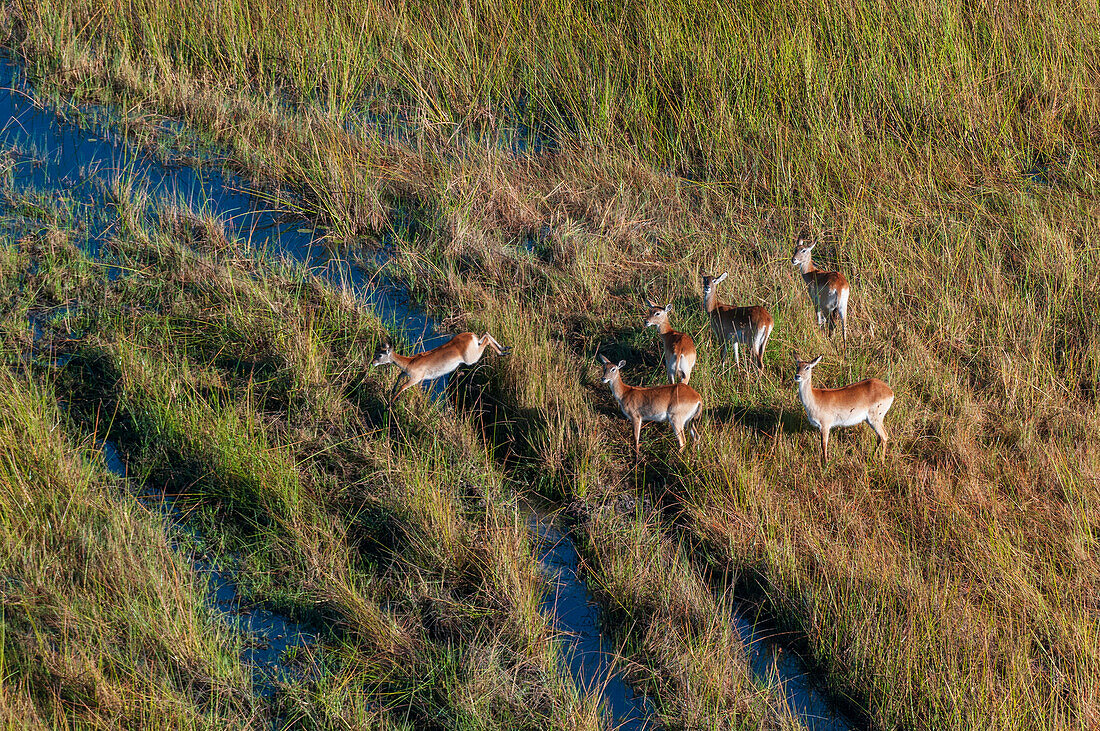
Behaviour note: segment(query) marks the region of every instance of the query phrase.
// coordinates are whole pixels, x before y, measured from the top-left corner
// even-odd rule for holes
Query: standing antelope
[[[396,353],[391,343],[385,342],[379,345],[372,362],[373,367],[391,363],[396,364],[401,370],[391,394],[391,404],[406,390],[426,380],[432,380],[451,373],[461,365],[472,365],[479,361],[488,345],[499,355],[507,355],[511,350],[502,347],[490,334],[486,333],[479,339],[472,331],[454,335],[448,342],[433,349],[414,355],[406,356]],[[407,380],[401,386],[402,376]]]
[[[687,385],[696,360],[696,348],[690,335],[676,331],[670,326],[669,317],[673,307],[671,303],[662,308],[647,300],[649,314],[644,325],[655,327],[662,341],[665,367],[671,384],[681,382]]]
[[[732,340],[734,345],[735,362],[739,367],[739,345],[744,344],[749,348],[759,367],[763,369],[763,353],[774,325],[774,320],[765,308],[758,306],[736,307],[720,304],[717,299],[716,287],[728,277],[728,271],[717,277],[703,275],[702,280],[703,295],[702,302],[703,311],[708,315],[712,330],[721,344],[723,362],[727,356],[727,343]]]
[[[603,366],[602,382],[608,385],[623,414],[633,424],[636,460],[640,450],[640,431],[644,421],[671,422],[681,452],[685,445],[684,431],[686,426],[690,430],[693,444],[697,441],[698,437],[692,421],[700,414],[702,407],[701,397],[694,389],[684,383],[646,387],[633,387],[622,383],[620,370],[627,363],[624,359],[616,365],[600,354],[600,360]]]
[[[827,463],[829,435],[832,428],[850,426],[866,421],[878,436],[880,444],[880,456],[884,460],[888,438],[883,421],[895,398],[892,389],[883,381],[873,378],[840,388],[823,389],[813,388],[811,384],[812,370],[822,359],[822,355],[809,362],[802,361],[792,352],[796,367],[795,381],[809,421],[820,433],[821,437],[823,465]]]
[[[797,241],[791,263],[794,267],[799,268],[807,288],[809,296],[817,311],[819,327],[824,328],[827,319],[829,326],[829,337],[832,337],[835,327],[835,320],[838,314],[841,322],[843,339],[847,341],[847,309],[850,292],[849,283],[842,273],[835,271],[826,271],[818,269],[813,265],[811,253],[816,244],[807,244],[806,239],[800,235]]]

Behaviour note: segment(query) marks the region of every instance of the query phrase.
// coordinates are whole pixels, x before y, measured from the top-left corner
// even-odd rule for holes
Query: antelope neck
[[[717,291],[712,287],[711,292],[703,297],[703,308],[705,312],[710,313],[716,308],[717,302]]]
[[[399,354],[395,351],[392,355],[393,363],[403,370],[406,370],[409,365],[413,362],[415,356],[407,356]]]
[[[671,325],[667,318],[664,318],[656,324],[657,330],[660,336],[667,335],[673,332]]]
[[[816,399],[813,390],[811,377],[807,376],[798,383],[800,399],[807,408],[811,408],[816,404]]]
[[[623,398],[630,388],[623,383],[621,379],[621,375],[617,371],[608,384],[614,397],[621,407]]]

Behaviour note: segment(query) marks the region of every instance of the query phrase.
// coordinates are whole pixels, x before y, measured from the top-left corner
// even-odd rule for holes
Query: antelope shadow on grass
[[[724,404],[704,406],[704,414],[707,420],[725,424],[732,423],[754,431],[763,436],[774,437],[778,433],[795,433],[812,428],[806,420],[804,412],[782,407],[772,409],[764,407]]]

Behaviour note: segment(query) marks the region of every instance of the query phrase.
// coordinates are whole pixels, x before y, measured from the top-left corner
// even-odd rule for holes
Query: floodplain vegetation
[[[198,516],[239,555],[259,594],[322,608],[341,629],[342,654],[399,687],[397,724],[467,709],[457,699],[492,699],[483,720],[537,712],[563,719],[593,703],[556,671],[536,602],[534,568],[498,481],[525,486],[564,507],[633,682],[656,698],[666,727],[792,724],[773,693],[750,682],[729,611],[731,594],[750,599],[792,638],[857,717],[878,728],[1084,729],[1100,725],[1100,525],[1100,271],[1098,179],[1100,172],[1100,40],[1096,5],[931,3],[749,5],[629,3],[614,9],[588,3],[396,4],[244,1],[208,7],[193,0],[102,3],[14,1],[3,12],[8,43],[42,91],[126,110],[117,123],[154,146],[167,119],[180,120],[224,154],[224,163],[329,229],[335,250],[390,246],[386,273],[450,326],[491,332],[513,355],[485,363],[452,414],[411,392],[391,411],[365,409],[392,381],[352,368],[382,337],[379,323],[316,337],[252,337],[255,326],[218,333],[232,359],[261,369],[223,373],[221,349],[164,309],[182,287],[154,263],[157,325],[117,310],[100,360],[74,356],[62,379],[76,424],[98,424],[76,395],[107,396],[133,455],[162,480],[213,463],[194,487]],[[624,361],[630,383],[662,383],[660,343],[644,326],[647,299],[675,303],[675,327],[694,336],[699,355],[690,381],[704,401],[699,443],[681,456],[672,435],[651,425],[635,462],[630,431],[599,380],[597,354]],[[417,473],[384,490],[402,515],[442,491],[456,516],[469,509],[463,480],[477,486],[485,507],[449,535],[421,516],[419,540],[453,542],[385,553],[399,568],[359,577],[340,500],[363,500],[364,472],[384,486],[380,462]],[[886,421],[891,448],[880,463],[871,429],[836,432],[824,467],[797,398],[791,353],[824,358],[814,372],[818,387],[880,377],[897,395]],[[728,270],[724,302],[765,306],[776,320],[761,370],[722,365],[701,306],[701,274]],[[417,690],[471,687],[449,647],[471,652],[503,635],[532,652],[550,680],[517,677],[510,690],[546,699],[534,705],[486,681],[482,694]],[[821,334],[791,247],[807,231],[818,267],[844,272],[851,285],[847,342]],[[465,585],[461,641],[440,644],[409,619],[415,597],[443,593],[456,574]],[[25,695],[4,695],[44,713],[68,713],[65,694],[40,699],[31,688],[57,688],[20,676]],[[346,418],[389,425],[378,441],[355,440]],[[283,349],[273,373],[262,373],[263,347]],[[416,659],[388,675],[377,667],[399,653]],[[224,301],[195,309],[228,324]],[[401,682],[430,667],[439,685]],[[304,694],[310,713],[336,712]]]
[[[120,190],[115,204],[128,229],[110,241],[111,258],[125,274],[113,279],[74,245],[75,231],[58,227],[48,199],[33,198],[44,219],[3,243],[5,289],[4,530],[4,718],[30,727],[59,725],[253,728],[269,717],[312,727],[602,728],[596,693],[577,687],[562,666],[548,620],[539,610],[543,592],[526,523],[467,419],[438,408],[413,413],[384,409],[381,383],[364,381],[365,357],[383,332],[380,323],[352,299],[292,267],[269,262],[226,236],[218,222]],[[262,703],[239,656],[243,638],[207,605],[206,579],[170,546],[164,517],[134,499],[144,491],[170,496],[199,532],[192,550],[230,559],[243,594],[319,631],[320,641],[287,662],[302,665],[299,678]],[[127,480],[106,471],[100,445],[110,440],[126,462]]]

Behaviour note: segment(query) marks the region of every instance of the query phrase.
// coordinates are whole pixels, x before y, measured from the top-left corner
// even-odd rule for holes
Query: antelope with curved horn
[[[884,418],[895,398],[892,389],[881,380],[872,378],[839,388],[813,388],[811,384],[812,370],[822,359],[822,355],[808,362],[800,360],[792,351],[796,369],[795,378],[801,400],[810,423],[819,430],[821,437],[823,466],[827,463],[829,435],[832,428],[850,426],[864,421],[875,431],[880,443],[880,457],[884,460],[888,438],[884,425]]]
[[[623,414],[633,424],[636,460],[640,450],[640,433],[643,421],[668,422],[672,425],[681,452],[686,444],[684,433],[685,427],[690,430],[693,444],[697,441],[698,437],[692,421],[701,413],[702,401],[698,393],[692,388],[684,383],[646,387],[634,387],[622,383],[620,369],[626,365],[625,359],[614,365],[601,354],[599,358],[603,367],[602,382],[608,385]]]
[[[716,287],[728,277],[728,271],[719,276],[715,277],[703,275],[702,280],[703,297],[702,302],[703,311],[708,315],[712,330],[721,344],[722,352],[722,361],[726,360],[728,342],[732,341],[734,346],[735,362],[739,367],[739,345],[748,347],[759,368],[763,369],[763,354],[774,325],[774,320],[765,308],[758,306],[736,307],[722,304],[717,300]]]
[[[674,307],[671,303],[662,308],[647,299],[646,304],[650,311],[644,325],[655,327],[662,342],[664,362],[670,383],[675,384],[679,382],[687,384],[696,360],[696,347],[690,335],[676,331],[670,326],[669,315]]]
[[[456,335],[447,342],[433,349],[410,356],[398,354],[391,343],[385,342],[379,345],[372,361],[372,366],[379,366],[392,363],[402,369],[391,393],[391,404],[406,390],[427,380],[434,380],[455,371],[460,365],[472,365],[479,361],[487,347],[491,347],[498,355],[504,356],[511,352],[510,348],[504,348],[487,332],[479,339],[472,331]],[[405,379],[404,386],[401,379]]]
[[[826,271],[818,269],[812,263],[812,251],[817,243],[809,244],[804,237],[799,236],[791,262],[793,267],[800,269],[804,281],[810,298],[817,312],[819,327],[824,328],[827,320],[829,325],[829,337],[832,337],[835,327],[835,320],[839,315],[844,343],[847,339],[847,310],[850,291],[849,283],[842,273],[835,271]]]

